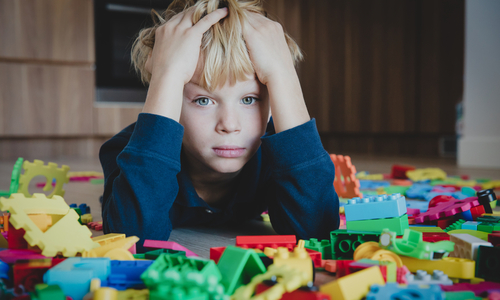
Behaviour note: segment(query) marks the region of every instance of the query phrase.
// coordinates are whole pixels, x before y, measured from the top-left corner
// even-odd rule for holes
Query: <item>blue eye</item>
[[[210,99],[206,98],[199,98],[193,101],[198,104],[198,105],[205,106],[209,105],[211,101]]]
[[[256,102],[257,100],[257,98],[253,97],[244,97],[246,98],[242,98],[241,103],[246,105],[250,105]]]

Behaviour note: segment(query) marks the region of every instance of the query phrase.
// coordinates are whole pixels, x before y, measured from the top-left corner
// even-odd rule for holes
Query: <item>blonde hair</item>
[[[141,77],[142,83],[147,84],[151,81],[151,73],[146,70],[145,64],[149,54],[152,50],[155,42],[155,32],[157,28],[168,21],[175,15],[184,11],[194,5],[193,24],[197,23],[201,18],[219,8],[228,7],[228,16],[212,26],[203,36],[201,46],[201,56],[204,60],[200,86],[212,92],[216,87],[223,86],[228,80],[232,85],[237,81],[246,80],[247,76],[255,73],[243,36],[243,27],[246,21],[246,14],[252,12],[268,16],[262,6],[261,0],[200,0],[196,1],[190,0],[174,0],[161,16],[154,11],[156,19],[152,13],[155,26],[141,30],[132,47],[131,55],[134,68]],[[303,58],[301,51],[296,42],[285,32],[285,38],[295,65]]]

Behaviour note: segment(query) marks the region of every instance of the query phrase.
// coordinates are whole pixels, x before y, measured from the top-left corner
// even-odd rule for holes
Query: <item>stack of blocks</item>
[[[380,233],[385,227],[394,232],[398,235],[402,235],[405,229],[409,228],[405,197],[398,193],[390,195],[383,195],[361,198],[351,198],[345,206],[346,226],[347,230],[376,232]]]

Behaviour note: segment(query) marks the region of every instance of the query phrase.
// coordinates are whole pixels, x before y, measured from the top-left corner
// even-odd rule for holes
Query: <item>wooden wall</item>
[[[283,24],[288,33],[294,37],[305,53],[305,61],[299,66],[299,74],[310,114],[315,117],[325,146],[328,151],[336,153],[375,153],[409,155],[438,155],[438,139],[443,136],[454,135],[455,105],[461,100],[463,87],[464,31],[464,0],[424,0],[416,1],[382,0],[371,1],[357,0],[274,0],[265,2],[269,12]]]

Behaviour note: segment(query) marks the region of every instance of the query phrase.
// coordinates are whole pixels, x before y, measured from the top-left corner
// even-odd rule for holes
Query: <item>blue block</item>
[[[429,184],[415,183],[405,192],[405,194],[408,198],[417,199],[424,199],[426,194],[428,194],[433,188],[434,187]]]
[[[404,196],[402,196],[398,193],[390,195],[383,195],[360,198],[351,198],[344,207],[345,211],[346,221],[355,221],[379,219],[399,217],[403,215],[407,212],[406,207],[406,201]]]
[[[363,180],[359,180],[360,184],[360,189],[376,189],[379,187],[383,187],[390,186],[390,183],[387,181],[381,181]]]
[[[140,277],[143,272],[154,262],[154,260],[132,261],[125,261],[111,260],[111,273],[108,278],[107,282],[102,282],[101,285],[104,286],[114,288],[118,290],[135,289],[145,289],[146,287],[144,283]]]
[[[424,285],[410,284],[406,286],[401,284],[401,286],[396,283],[388,283],[384,286],[375,284],[370,287],[370,291],[366,297],[366,300],[378,300],[395,299],[414,300],[420,299],[445,300],[445,294],[439,285]]]
[[[85,258],[75,257],[73,258],[68,258],[62,262],[47,271],[44,275],[44,283],[51,285],[59,285],[63,291],[65,295],[69,296],[74,300],[81,300],[89,291],[90,287],[90,283],[93,278],[98,278],[102,281],[106,280],[110,274],[110,258]]]
[[[471,212],[472,211],[469,210],[465,211],[461,213],[460,213],[463,219],[467,221],[473,221],[473,217]]]
[[[463,223],[461,227],[461,229],[476,230],[477,232],[477,227],[480,223],[481,222],[472,221],[468,221],[464,223]]]
[[[91,212],[90,207],[85,203],[83,203],[78,206],[80,208],[82,215],[85,214],[90,214]]]
[[[2,261],[0,261],[0,279],[4,279],[9,280],[9,265],[6,263]]]

